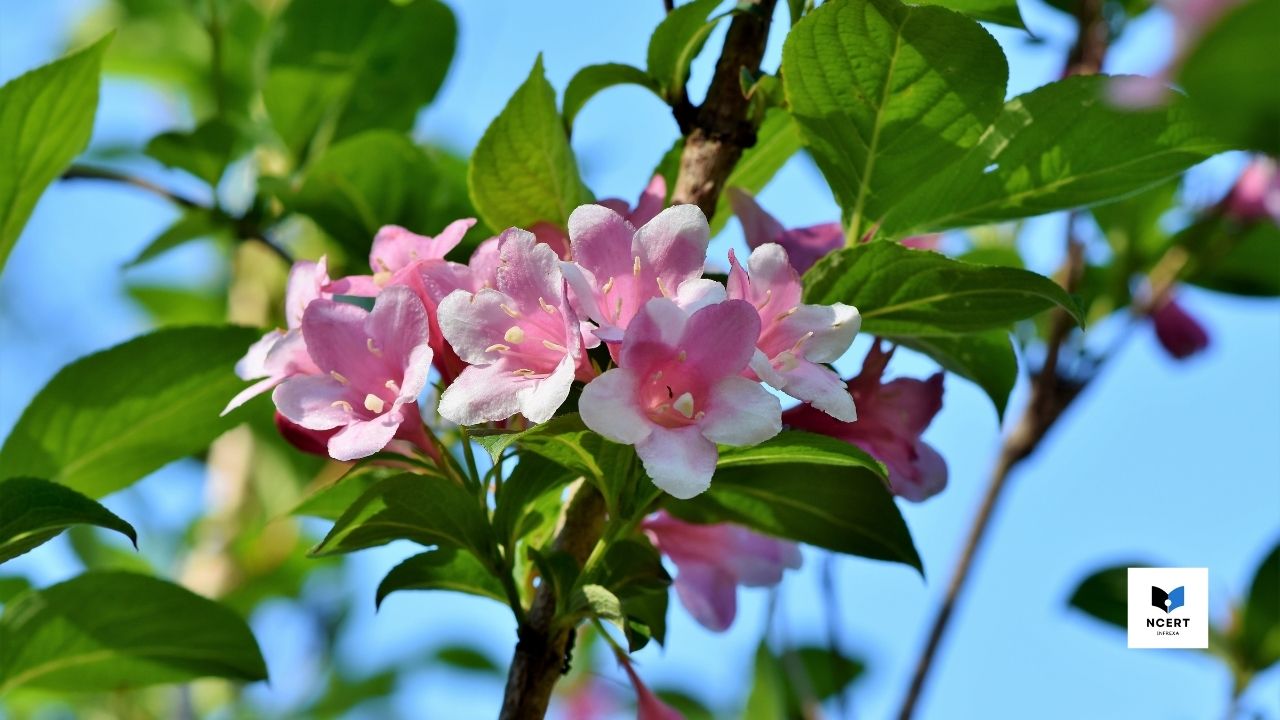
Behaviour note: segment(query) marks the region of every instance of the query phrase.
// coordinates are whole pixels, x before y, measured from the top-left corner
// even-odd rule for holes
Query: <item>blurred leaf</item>
[[[1033,272],[1008,267],[973,265],[930,251],[912,249],[893,242],[877,241],[835,251],[821,259],[804,275],[805,302],[821,304],[840,302],[860,308],[864,333],[899,337],[968,333],[1007,328],[1011,323],[1033,316],[1056,305],[1068,311],[1078,321],[1082,320],[1077,302],[1055,282]]]
[[[0,576],[0,605],[4,605],[20,594],[31,588],[30,582],[25,577],[11,576]]]
[[[339,518],[333,528],[311,554],[318,556],[345,553],[386,544],[395,540],[411,540],[423,545],[437,545],[470,549],[488,558],[489,534],[488,520],[474,497],[459,484],[444,476],[403,473],[379,481],[367,490]]]
[[[672,104],[684,95],[684,88],[689,75],[690,65],[701,51],[709,35],[723,15],[708,21],[709,15],[723,0],[692,0],[668,13],[650,37],[647,53],[648,74],[656,81],[659,95]]]
[[[18,77],[0,87],[0,183],[0,271],[44,190],[89,143],[97,105],[101,57],[110,40],[109,36],[80,51]]]
[[[1126,627],[1127,619],[1127,567],[1146,567],[1139,562],[1110,567],[1096,571],[1084,579],[1076,589],[1068,604],[1102,621],[1122,629]]]
[[[714,716],[711,711],[703,702],[683,691],[669,688],[654,689],[654,694],[662,701],[676,710],[683,716],[684,720],[714,720]]]
[[[773,439],[750,448],[722,448],[711,490],[688,501],[669,500],[665,508],[685,520],[701,523],[734,522],[773,536],[791,539],[843,553],[907,564],[922,571],[922,566],[907,527],[887,487],[884,468],[858,448],[833,438],[797,431],[785,431]]]
[[[754,195],[760,192],[780,169],[800,150],[803,144],[798,126],[785,110],[773,109],[768,112],[757,134],[757,143],[746,150],[724,184],[726,191],[721,193],[711,223],[712,236],[721,231],[733,214],[727,192],[729,188],[739,188]]]
[[[591,194],[581,181],[575,159],[556,107],[555,91],[545,77],[540,55],[526,80],[514,93],[503,110],[489,125],[472,154],[468,177],[471,199],[483,221],[495,231],[511,227],[528,228],[539,222],[549,222],[563,228],[571,211],[579,205],[591,201]]]
[[[346,473],[337,480],[316,490],[308,495],[289,513],[293,515],[315,517],[335,521],[377,482],[400,473],[395,468],[372,466],[359,466]]]
[[[189,208],[172,224],[153,240],[132,260],[125,265],[126,269],[139,265],[171,249],[191,241],[213,237],[228,237],[230,229],[227,218],[208,209],[202,208]]]
[[[442,547],[410,557],[391,570],[380,583],[376,595],[375,602],[378,608],[389,593],[403,590],[443,590],[465,593],[493,599],[503,604],[507,604],[507,597],[500,581],[471,552],[451,547]]]
[[[805,646],[787,650],[784,654],[783,663],[793,658],[800,664],[808,684],[808,689],[816,700],[821,702],[842,693],[853,681],[862,675],[865,670],[864,664],[858,660],[849,658],[838,652],[826,647],[816,646]],[[794,688],[788,685],[791,707],[795,710],[800,710],[800,704]]]
[[[455,668],[497,675],[502,674],[503,670],[496,662],[482,652],[472,647],[461,645],[446,645],[436,650],[431,656],[437,661]]]
[[[450,8],[435,0],[410,0],[402,3],[383,0],[292,0],[278,20],[284,31],[271,57],[271,67],[263,93],[268,113],[286,145],[300,157],[309,153],[312,142],[324,145],[365,131],[382,128],[400,133],[411,130],[419,109],[433,99],[442,84],[453,57],[456,38],[456,23]]]
[[[1280,155],[1280,82],[1275,81],[1280,75],[1280,54],[1275,53],[1276,31],[1280,26],[1280,4],[1270,0],[1253,0],[1227,10],[1224,17],[1212,25],[1181,64],[1178,83],[1187,93],[1196,112],[1218,135],[1231,142],[1234,148],[1256,150],[1273,156]]]
[[[258,336],[257,329],[223,326],[163,329],[77,360],[61,370],[31,401],[0,450],[0,472],[5,478],[23,475],[46,477],[94,498],[121,489],[170,462],[199,451],[240,420],[240,412],[219,418],[220,411],[243,384],[233,373],[234,364]]]
[[[1227,222],[1216,223],[1206,247],[1193,261],[1194,270],[1188,274],[1186,281],[1212,290],[1242,296],[1271,297],[1280,296],[1280,228],[1265,220],[1243,227]]]
[[[1256,673],[1265,670],[1280,660],[1280,544],[1277,544],[1258,567],[1253,577],[1249,594],[1245,602],[1237,641],[1242,655],[1249,669]]]
[[[1049,84],[1010,100],[977,145],[929,179],[920,176],[918,185],[889,211],[880,230],[893,237],[1032,216],[1107,202],[1163,182],[1227,147],[1209,137],[1179,101],[1164,110],[1128,111],[1115,108],[1105,99],[1106,85],[1114,80],[1105,76],[1075,76]]]
[[[365,702],[386,699],[394,694],[399,674],[396,670],[384,670],[363,678],[350,680],[336,674],[331,674],[325,685],[325,693],[312,705],[308,708],[307,716],[319,718],[337,718],[342,717]]]
[[[118,536],[108,534],[88,525],[81,525],[70,528],[65,534],[71,549],[78,561],[88,570],[122,570],[152,576],[157,574],[155,569],[145,556],[138,552],[133,546],[118,542]]]
[[[788,717],[784,682],[782,668],[763,640],[756,650],[752,684],[746,705],[741,716],[741,720],[778,720]]]
[[[73,525],[88,524],[114,530],[130,538],[136,547],[137,533],[131,525],[98,503],[67,487],[41,479],[26,477],[16,477],[0,482],[0,563],[21,555],[51,539]]]
[[[216,187],[226,168],[236,156],[244,143],[239,130],[229,122],[215,118],[202,123],[193,130],[167,132],[156,136],[147,143],[145,153],[167,166],[183,170],[202,180],[211,186]]]
[[[349,138],[333,146],[306,169],[299,192],[284,200],[292,210],[308,215],[354,258],[367,256],[374,235],[382,225],[395,224],[421,234],[434,235],[455,219],[472,214],[459,174],[444,161],[437,160],[400,133],[376,130]]]
[[[139,305],[149,314],[155,327],[214,324],[226,317],[228,301],[225,293],[220,290],[135,284],[128,284],[125,289],[129,298]]]
[[[513,550],[517,541],[538,528],[555,522],[565,487],[579,476],[561,466],[529,452],[523,457],[503,483],[497,497],[492,521],[495,533],[508,550]]]
[[[1008,332],[1004,330],[993,330],[966,335],[938,335],[910,337],[885,336],[890,340],[927,355],[945,369],[977,384],[993,402],[999,418],[1003,418],[1008,398],[1017,380],[1017,358]]]
[[[587,584],[579,588],[573,600],[571,612],[587,614],[591,616],[614,624],[621,629],[625,630],[626,620],[619,598],[605,587],[594,584]]]
[[[957,13],[937,7],[904,6],[895,0],[831,0],[809,13],[793,28],[784,45],[783,62],[787,99],[809,149],[843,209],[851,237],[861,237],[908,193],[962,157],[999,113],[1009,68],[997,42],[977,23]]]
[[[935,5],[956,11],[980,21],[989,22],[1025,30],[1026,26],[1020,13],[1016,0],[927,0],[922,4]]]
[[[633,66],[616,63],[607,63],[587,66],[577,72],[566,87],[563,100],[563,115],[565,128],[571,131],[576,116],[592,97],[605,89],[622,84],[634,84],[660,95],[660,91],[655,82],[647,73]]]
[[[514,438],[521,448],[550,460],[593,483],[605,497],[607,507],[619,516],[630,517],[640,510],[636,503],[647,503],[647,489],[654,487],[646,481],[641,486],[639,473],[635,472],[637,460],[633,447],[612,442],[586,428],[578,414],[571,412],[524,431]]]
[[[671,579],[664,568],[658,550],[643,536],[618,540],[611,544],[593,568],[586,581],[604,586],[620,600],[624,620],[622,627],[627,635],[632,653],[639,649],[652,637],[661,644],[665,641],[667,600]]]
[[[257,644],[244,620],[228,609],[167,581],[125,572],[89,572],[51,587],[26,593],[8,604],[0,621],[0,693],[21,686],[69,692],[108,691],[166,683],[176,683],[209,676],[245,681],[266,680],[267,671]]]

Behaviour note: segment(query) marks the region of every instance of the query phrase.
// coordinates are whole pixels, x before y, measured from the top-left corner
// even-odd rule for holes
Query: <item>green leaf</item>
[[[395,468],[372,466],[364,467],[358,466],[333,482],[317,489],[305,497],[290,511],[290,515],[314,517],[335,521],[364,494],[367,490],[380,481],[399,473]]]
[[[265,680],[268,674],[257,644],[245,622],[231,610],[167,581],[126,572],[89,572],[55,586],[24,594],[7,605],[0,621],[0,693],[21,686],[64,692],[102,692],[166,683],[183,682],[202,677],[219,677],[241,681]]]
[[[487,674],[498,675],[502,674],[503,670],[492,658],[475,648],[463,645],[446,645],[436,650],[432,656],[436,661],[452,667],[465,670],[482,672]]]
[[[0,481],[0,564],[45,543],[72,525],[88,524],[114,530],[127,536],[136,546],[137,536],[132,526],[98,503],[65,486],[36,478],[19,477]]]
[[[586,614],[615,624],[621,629],[625,629],[625,617],[620,600],[611,591],[599,585],[587,584],[580,588],[574,598],[572,612]]]
[[[791,157],[801,149],[802,143],[799,127],[785,110],[771,109],[767,114],[757,134],[757,143],[744,152],[742,157],[725,182],[726,192],[722,192],[717,201],[716,209],[710,223],[713,236],[721,230],[733,215],[727,190],[731,188],[739,188],[754,195],[760,192]]]
[[[402,133],[411,129],[419,109],[433,99],[443,82],[454,53],[457,30],[453,14],[447,6],[435,0],[392,2],[385,0],[293,0],[278,20],[284,31],[271,57],[271,67],[263,93],[267,111],[286,145],[300,157],[306,155],[313,142],[323,145],[372,129],[385,129]]]
[[[887,336],[888,339],[929,356],[946,370],[972,381],[986,393],[993,403],[999,417],[1003,418],[1008,398],[1017,379],[1017,359],[1008,331],[992,330],[968,335],[939,335],[908,337]]]
[[[823,304],[842,302],[859,308],[863,331],[876,335],[902,337],[967,333],[1006,328],[1013,322],[1028,318],[1058,304],[1080,322],[1082,316],[1075,300],[1053,281],[1029,271],[1009,267],[973,265],[931,251],[911,249],[893,242],[877,241],[829,253],[804,275],[805,302]]]
[[[1238,295],[1260,297],[1280,297],[1280,228],[1266,220],[1244,227],[1235,227],[1224,221],[1215,228],[1217,237],[1211,238],[1205,251],[1193,259],[1194,270],[1185,278],[1190,283],[1213,290]]]
[[[450,169],[448,158],[434,157],[398,132],[375,130],[351,137],[333,146],[306,169],[299,192],[285,199],[290,209],[308,215],[353,257],[367,256],[374,235],[382,225],[397,224],[421,234],[434,235],[454,219],[472,214],[460,175]]]
[[[0,605],[4,605],[13,599],[31,588],[31,584],[26,578],[15,576],[0,576]]]
[[[984,135],[980,144],[929,178],[919,184],[887,213],[881,230],[891,236],[906,236],[928,231],[989,223],[1104,203],[1159,184],[1227,147],[1207,135],[1180,101],[1160,110],[1132,111],[1117,109],[1105,99],[1106,87],[1114,79],[1104,76],[1075,76],[1046,85],[1009,101]]]
[[[137,266],[187,242],[210,237],[228,237],[230,228],[227,218],[203,207],[188,209],[172,224],[153,240],[132,260],[125,265],[125,269]]]
[[[851,237],[860,237],[921,182],[962,157],[999,113],[1009,69],[998,44],[979,24],[957,13],[937,7],[908,7],[894,0],[832,0],[815,9],[794,26],[783,48],[783,71],[787,98],[810,151],[842,207]]]
[[[317,556],[345,553],[385,544],[397,540],[411,540],[423,545],[438,545],[470,549],[487,558],[489,529],[487,517],[474,497],[459,484],[444,476],[403,473],[380,481],[368,489],[338,519],[333,528],[311,554]]]
[[[652,638],[661,644],[665,641],[667,602],[671,578],[662,565],[661,554],[643,535],[616,541],[610,545],[592,570],[587,580],[605,587],[619,599],[625,620],[622,624],[632,653],[641,648]]]
[[[443,590],[465,593],[493,599],[505,604],[507,600],[502,584],[483,563],[468,551],[450,547],[441,547],[435,550],[416,555],[405,560],[390,571],[378,586],[375,603],[379,607],[389,593],[401,590]]]
[[[0,187],[0,271],[44,190],[89,143],[97,105],[101,59],[109,41],[107,37],[78,52],[22,75],[0,87]]]
[[[521,449],[539,455],[592,482],[604,496],[610,513],[622,517],[631,517],[652,499],[657,490],[636,471],[638,461],[633,447],[612,442],[585,427],[578,413],[570,413],[556,418],[521,433],[516,440]]]
[[[243,142],[240,131],[231,123],[215,118],[203,122],[193,130],[167,132],[156,136],[147,143],[145,153],[165,165],[186,171],[215,188],[227,167],[236,156]]]
[[[6,477],[26,476],[45,477],[94,498],[119,490],[168,463],[202,450],[219,435],[239,422],[239,413],[218,417],[228,400],[244,385],[233,373],[234,364],[258,336],[258,331],[240,326],[166,328],[80,359],[63,368],[31,401],[0,450],[0,472]]]
[[[540,55],[526,80],[514,93],[503,110],[489,125],[472,155],[468,176],[471,198],[482,220],[491,228],[530,227],[539,222],[549,222],[564,228],[571,210],[592,200],[591,195],[580,179],[576,162],[557,109],[554,90],[545,77]]]
[[[742,720],[776,720],[787,717],[786,690],[783,672],[777,658],[773,656],[766,643],[762,640],[756,651],[753,673],[753,681],[746,705],[741,716]]]
[[[773,536],[787,538],[847,554],[903,563],[922,570],[921,563],[906,525],[888,489],[883,467],[868,455],[852,445],[827,437],[796,431],[785,431],[774,439],[748,449],[723,448],[710,490],[688,501],[668,501],[667,509],[684,519],[698,523],[734,522]]]
[[[1025,30],[1026,26],[1020,13],[1016,0],[925,0],[920,4],[934,5],[954,10],[977,20],[998,24]]]
[[[1271,0],[1254,0],[1229,9],[1222,19],[1213,24],[1182,63],[1177,83],[1187,92],[1197,116],[1236,148],[1256,150],[1273,156],[1280,155],[1280,83],[1271,81],[1280,76],[1280,56],[1275,52],[1276,28],[1280,26],[1280,5]]]
[[[1130,563],[1110,567],[1096,571],[1083,580],[1074,592],[1069,602],[1070,606],[1074,607],[1104,622],[1123,629],[1127,622],[1127,568],[1148,566],[1141,563]]]
[[[645,88],[661,96],[660,91],[655,81],[644,71],[629,65],[617,63],[606,63],[587,66],[577,72],[566,87],[563,100],[563,115],[565,128],[571,131],[575,117],[593,96],[604,90],[617,85],[632,84]]]
[[[224,288],[199,288],[129,283],[125,289],[129,298],[148,312],[155,327],[202,325],[215,324],[224,320],[227,313],[228,299]]]
[[[707,39],[720,17],[708,21],[708,16],[723,0],[693,0],[668,13],[652,34],[647,51],[647,66],[649,75],[656,81],[661,96],[673,103],[683,96],[691,64],[701,51]]]
[[[841,653],[826,647],[816,646],[804,646],[790,649],[782,653],[782,663],[796,661],[803,671],[813,698],[819,701],[824,701],[843,692],[851,683],[863,674],[866,668],[862,662],[846,657]],[[791,708],[798,711],[802,709],[795,688],[788,684]]]
[[[492,520],[495,533],[506,548],[513,549],[517,541],[537,529],[555,522],[560,506],[564,487],[576,479],[579,475],[530,452],[522,457],[516,467],[503,483],[497,498]]]
[[[1280,660],[1280,544],[1277,544],[1259,566],[1255,572],[1244,608],[1237,643],[1248,668],[1255,672],[1261,672]]]

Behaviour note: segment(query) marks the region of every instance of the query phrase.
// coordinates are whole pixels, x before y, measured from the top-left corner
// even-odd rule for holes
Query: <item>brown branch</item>
[[[748,101],[741,88],[740,74],[743,67],[753,73],[759,70],[777,0],[754,0],[751,8],[736,15],[727,33],[724,47],[704,102],[697,109],[680,102],[675,108],[677,121],[686,135],[679,173],[672,196],[673,202],[697,204],[709,218],[714,214],[716,204],[725,182],[746,148],[755,145],[757,128],[748,115]]]
[[[508,676],[500,720],[540,720],[545,716],[554,686],[567,667],[574,626],[556,623],[556,596],[551,582],[544,578],[536,593],[525,622],[518,630],[519,637]],[[602,535],[605,517],[604,497],[589,483],[583,482],[566,509],[563,524],[554,542],[553,549],[567,553],[580,566],[584,564]]]
[[[61,176],[61,180],[102,180],[124,184],[141,189],[165,199],[183,208],[190,209],[204,207],[202,203],[187,197],[146,179],[113,170],[76,165],[66,170]]]

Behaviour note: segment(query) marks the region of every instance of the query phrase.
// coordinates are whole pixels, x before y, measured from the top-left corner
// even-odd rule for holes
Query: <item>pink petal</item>
[[[271,330],[250,346],[245,355],[235,364],[235,374],[243,380],[250,380],[269,376],[270,372],[266,365],[269,352],[284,334],[281,330]]]
[[[533,234],[512,227],[501,234],[499,242],[500,264],[497,271],[497,288],[523,306],[538,307],[544,304],[559,306],[564,298],[564,281],[560,269],[558,255],[547,246],[539,243]]]
[[[915,447],[915,460],[909,473],[890,473],[890,484],[894,493],[909,501],[920,502],[933,496],[945,489],[948,477],[948,473],[945,461],[938,452],[926,443],[918,442]]]
[[[692,617],[706,628],[716,632],[722,632],[730,627],[736,614],[736,585],[734,577],[723,570],[711,565],[689,563],[679,567],[674,586],[681,601]]]
[[[656,486],[679,499],[689,499],[709,488],[718,456],[715,444],[703,436],[698,426],[692,425],[687,427],[672,429],[655,425],[647,438],[636,444],[636,451],[643,463],[646,471]]]
[[[310,430],[326,430],[346,425],[355,419],[348,388],[327,376],[299,376],[286,380],[273,391],[273,400],[279,412],[292,422]]]
[[[440,397],[438,412],[441,416],[459,425],[471,425],[510,418],[520,411],[520,393],[534,381],[512,374],[509,369],[500,364],[467,367]]]
[[[306,308],[312,301],[325,296],[324,289],[329,283],[326,258],[322,256],[318,262],[299,261],[294,263],[290,271],[286,293],[286,322],[291,329],[299,327]]]
[[[643,683],[625,656],[618,652],[617,657],[632,683],[637,695],[637,720],[684,720],[683,715],[656,697]]]
[[[328,440],[329,455],[336,460],[349,461],[371,456],[385,448],[395,435],[403,419],[399,412],[388,412],[368,420],[357,420],[349,424]]]
[[[1171,296],[1151,314],[1156,335],[1160,343],[1173,358],[1180,360],[1190,357],[1209,347],[1210,339],[1208,333],[1200,322],[1191,315],[1178,303]]]
[[[709,278],[699,278],[686,281],[679,286],[673,299],[677,305],[687,313],[691,314],[704,307],[722,302],[728,299],[724,285],[717,281]]]
[[[367,347],[368,338],[365,328],[365,321],[370,313],[355,305],[323,299],[311,302],[303,318],[302,329],[312,358],[323,373],[336,372],[360,386],[372,387],[382,384],[380,363],[373,363],[376,359]]]
[[[565,353],[550,376],[532,382],[521,388],[519,395],[519,407],[521,414],[532,423],[542,423],[551,419],[567,398],[576,372],[575,354]]]
[[[735,540],[733,551],[726,553],[725,564],[730,568],[738,584],[749,587],[768,587],[781,583],[785,569],[796,569],[800,567],[803,559],[798,546],[792,542],[763,535],[738,526],[729,526],[734,530]]]
[[[568,228],[574,261],[594,275],[601,282],[606,282],[611,277],[629,277],[633,270],[632,240],[636,230],[620,215],[611,209],[598,205],[583,205],[573,210],[568,221]]]
[[[442,333],[461,359],[472,365],[488,365],[501,359],[501,354],[488,348],[503,342],[504,334],[514,324],[514,320],[502,307],[514,308],[517,303],[503,292],[485,288],[473,295],[464,291],[457,291],[449,295],[439,304],[438,315]]]
[[[553,224],[545,222],[541,222],[533,225],[529,230],[536,237],[537,241],[551,249],[558,258],[570,258],[570,247],[569,240],[563,229]]]
[[[471,269],[476,289],[487,287],[496,288],[497,268],[500,263],[499,238],[495,237],[483,241],[472,254],[468,264]]]
[[[730,188],[729,193],[732,208],[741,223],[748,246],[753,249],[767,243],[774,243],[779,240],[784,230],[782,224],[760,206],[750,194],[738,188]]]
[[[661,174],[655,174],[640,196],[634,209],[630,212],[628,219],[633,225],[640,226],[648,222],[659,214],[666,204],[667,189],[665,180]]]
[[[710,238],[710,227],[701,209],[694,205],[677,205],[664,210],[636,231],[632,244],[634,250],[641,259],[644,268],[663,280],[668,288],[677,288],[683,281],[701,277]]]
[[[226,415],[244,404],[255,397],[271,389],[284,381],[285,378],[277,377],[269,377],[262,379],[246,388],[232,398],[220,413],[220,417]]]
[[[846,384],[835,372],[825,366],[800,359],[792,368],[781,373],[785,384],[776,387],[791,396],[803,401],[841,421],[852,422],[857,421],[857,413],[852,395],[848,391]]]
[[[364,343],[366,352],[371,352],[370,347],[376,350],[374,354],[386,364],[399,369],[407,368],[414,362],[422,362],[422,350],[426,350],[426,364],[430,365],[430,351],[428,347],[429,323],[426,309],[417,295],[405,286],[391,286],[378,295],[373,309],[364,320],[364,330],[372,344]]]
[[[904,436],[917,436],[925,430],[942,407],[944,373],[939,372],[924,381],[907,378],[899,378],[881,386],[874,409],[869,412],[877,417],[874,419]]]
[[[754,307],[742,300],[727,300],[721,303],[703,308],[692,314],[684,327],[681,345],[686,354],[683,363],[688,369],[704,378],[716,378],[740,373],[748,364],[755,350],[755,344],[760,334],[760,319]]]
[[[620,365],[644,375],[654,365],[668,360],[674,353],[674,349],[684,337],[689,315],[672,301],[664,298],[656,298],[647,302],[627,328],[620,355]]]
[[[737,446],[748,446],[757,444],[775,436],[781,431],[781,406],[777,397],[767,391],[757,382],[735,375],[720,380],[712,389],[705,416],[698,424],[704,436],[715,443]]]
[[[652,432],[652,423],[637,403],[638,380],[636,374],[628,368],[612,368],[588,383],[582,393],[579,403],[579,410],[583,421],[589,428],[612,441],[632,445],[643,441]]]
[[[326,286],[326,291],[335,295],[348,295],[360,297],[375,297],[382,288],[373,275],[354,275],[338,279]]]

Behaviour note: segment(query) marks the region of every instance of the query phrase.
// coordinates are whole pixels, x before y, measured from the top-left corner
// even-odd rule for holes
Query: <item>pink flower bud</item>
[[[1208,347],[1210,339],[1206,329],[1178,303],[1170,296],[1150,314],[1157,338],[1160,343],[1173,358],[1181,360],[1192,356]]]
[[[1229,217],[1242,222],[1251,222],[1268,219],[1280,225],[1280,174],[1277,170],[1277,161],[1267,157],[1258,157],[1245,168],[1224,200],[1224,211]]]

